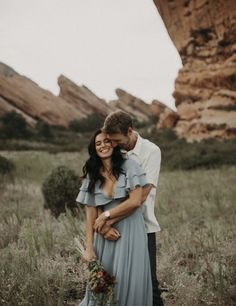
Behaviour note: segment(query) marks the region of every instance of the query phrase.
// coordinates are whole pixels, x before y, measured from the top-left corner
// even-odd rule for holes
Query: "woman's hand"
[[[119,232],[116,228],[112,227],[111,227],[109,231],[104,235],[104,238],[111,241],[117,241],[120,237],[121,236]]]
[[[108,240],[115,241],[119,239],[120,238],[120,234],[118,230],[110,225],[108,225],[108,222],[105,222],[104,226],[103,226],[101,231],[99,232],[98,233],[104,237],[104,238]]]
[[[92,248],[90,249],[86,249],[83,254],[83,259],[88,262],[92,261],[92,260],[96,259],[96,255],[94,249]]]

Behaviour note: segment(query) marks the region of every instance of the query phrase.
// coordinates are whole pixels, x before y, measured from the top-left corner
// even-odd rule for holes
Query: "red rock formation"
[[[91,114],[97,112],[101,114],[106,115],[110,112],[116,110],[104,100],[99,98],[91,91],[87,87],[83,86],[79,86],[74,83],[63,75],[58,78],[58,84],[60,88],[60,92],[59,96],[65,100],[80,112],[82,116],[86,117]]]
[[[82,118],[81,113],[61,98],[55,96],[50,92],[41,88],[35,83],[29,79],[17,73],[12,69],[6,65],[0,63],[0,83],[1,113],[11,110],[16,110],[22,114],[31,125],[40,119],[52,125],[57,125],[68,126],[69,122],[75,119]]]
[[[32,127],[34,127],[37,122],[37,121],[30,116],[25,113],[25,112],[20,110],[16,107],[12,105],[8,102],[7,101],[0,97],[0,117],[2,117],[5,113],[15,111],[17,113],[21,114],[29,125]]]
[[[164,129],[168,128],[169,129],[173,129],[175,127],[176,123],[179,119],[179,117],[178,113],[166,108],[165,110],[160,116],[159,122],[157,124],[157,128]]]
[[[135,117],[137,121],[143,122],[147,122],[151,118],[152,114],[152,110],[151,109],[150,104],[145,103],[144,101],[132,95],[121,89],[116,89],[116,93],[119,99],[111,101],[110,103],[115,109],[119,109],[124,111]]]
[[[180,55],[183,63],[183,67],[180,71],[175,83],[175,87],[174,96],[176,101],[177,111],[180,117],[176,124],[176,130],[178,135],[186,138],[190,141],[213,137],[224,138],[229,138],[236,137],[236,30],[236,0],[175,0],[154,0],[160,14],[166,26],[168,32]]]
[[[166,105],[165,105],[161,102],[157,100],[153,100],[150,106],[151,110],[153,116],[158,117],[164,112],[167,107]]]
[[[67,127],[72,120],[85,118],[89,115],[95,113],[106,115],[112,111],[119,109],[123,110],[131,114],[138,122],[147,122],[155,116],[157,121],[161,114],[165,111],[174,113],[160,102],[156,100],[149,104],[136,97],[135,97],[121,89],[117,89],[116,92],[118,99],[109,103],[104,100],[99,98],[85,86],[78,86],[66,77],[62,75],[58,78],[58,83],[61,91],[58,98],[48,91],[41,88],[35,83],[29,79],[19,74],[6,65],[0,63],[0,116],[7,112],[14,110],[22,115],[31,126],[34,126],[39,119],[53,125],[61,125]]]

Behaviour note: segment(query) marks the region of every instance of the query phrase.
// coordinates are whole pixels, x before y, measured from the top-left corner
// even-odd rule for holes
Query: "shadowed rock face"
[[[112,100],[109,104],[116,109],[122,110],[128,113],[138,121],[143,123],[147,122],[151,120],[156,121],[160,118],[162,114],[166,112],[166,111],[172,114],[176,113],[159,101],[158,100],[154,100],[149,104],[145,102],[139,98],[134,96],[123,90],[118,88],[117,90],[116,88],[116,94],[118,98],[117,100]],[[157,128],[165,128],[164,124],[162,125],[157,125]],[[173,126],[172,124],[171,129]]]
[[[51,125],[59,125],[67,127],[72,120],[78,120],[86,117],[92,114],[97,113],[101,114],[105,116],[111,112],[117,110],[123,110],[131,114],[138,122],[146,122],[151,119],[149,118],[155,116],[157,120],[163,112],[168,108],[158,101],[153,101],[152,104],[148,104],[136,97],[135,97],[121,89],[117,89],[116,92],[118,99],[109,103],[98,97],[86,87],[77,85],[63,75],[58,78],[58,84],[60,88],[60,92],[59,96],[55,96],[50,92],[40,87],[31,80],[19,74],[7,65],[0,63],[0,116],[3,116],[6,112],[15,111],[21,114],[31,126],[34,126],[39,119]]]
[[[39,87],[36,83],[25,77],[17,73],[11,68],[4,64],[0,63],[0,115],[1,115],[9,111],[15,110],[16,112],[21,113],[26,120],[30,125],[34,125],[39,119],[52,125],[58,125],[67,126],[71,120],[81,118],[84,116],[77,110],[60,97],[56,97],[50,92]]]
[[[91,91],[85,86],[79,86],[74,83],[63,75],[58,78],[58,84],[60,88],[60,92],[59,96],[61,97],[80,112],[82,116],[86,117],[91,114],[97,112],[103,115],[106,115],[115,109],[104,100],[99,98]]]
[[[99,98],[94,94],[85,86],[78,86],[64,76],[60,76],[58,79],[58,83],[60,87],[60,96],[54,96],[51,92],[40,87],[33,81],[19,74],[7,65],[0,63],[0,116],[10,111],[15,111],[21,114],[31,126],[34,126],[39,119],[51,125],[59,125],[67,127],[71,121],[84,118],[93,113],[98,113],[106,115],[115,109],[103,100]]]
[[[142,100],[132,95],[121,89],[116,89],[116,94],[118,98],[117,100],[114,100],[109,103],[110,104],[116,109],[119,109],[124,111],[135,117],[138,121],[143,122],[147,121],[151,118],[152,112],[149,104],[146,103]]]
[[[211,137],[226,138],[231,138],[236,137],[236,0],[231,0],[153,0],[166,26],[168,32],[182,59],[183,67],[179,72],[178,76],[175,83],[175,90],[173,94],[175,98],[177,110],[179,116],[175,128],[179,136],[187,138],[189,141],[198,140]]]

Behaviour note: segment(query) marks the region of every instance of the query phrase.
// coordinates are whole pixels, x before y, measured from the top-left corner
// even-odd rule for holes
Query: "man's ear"
[[[130,127],[129,126],[127,135],[130,136],[132,135],[133,131],[132,127]]]

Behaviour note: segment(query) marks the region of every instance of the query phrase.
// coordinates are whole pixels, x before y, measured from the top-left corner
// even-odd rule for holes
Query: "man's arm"
[[[115,207],[109,210],[111,219],[123,217],[125,215],[131,214],[136,209],[141,206],[142,202],[141,203],[142,197],[142,187],[138,187],[135,189],[129,192],[129,198]],[[106,218],[105,213],[103,213],[96,219],[95,223],[94,228],[97,232],[101,231],[106,222]]]
[[[156,188],[157,186],[159,176],[161,160],[161,152],[159,148],[160,147],[155,146],[153,150],[151,151],[145,164],[144,171],[145,169],[147,180],[149,184],[150,185],[142,189],[142,204],[145,202],[152,188]],[[133,211],[128,213],[127,213],[117,218],[112,218],[108,221],[107,222],[108,225],[113,225],[117,222],[127,217],[133,213]]]
[[[151,185],[150,183],[147,187],[143,188],[142,193],[142,201],[141,199],[142,205],[146,200],[146,199],[148,196],[150,192],[153,187],[152,183]]]
[[[122,216],[114,218],[111,218],[105,223],[109,226],[111,226],[123,219],[129,216],[133,213],[133,211],[129,211],[131,212],[124,213]],[[142,188],[141,205],[144,203],[153,186],[154,185],[150,184],[147,187],[143,188]]]

